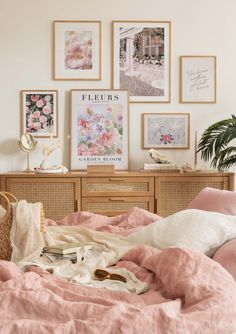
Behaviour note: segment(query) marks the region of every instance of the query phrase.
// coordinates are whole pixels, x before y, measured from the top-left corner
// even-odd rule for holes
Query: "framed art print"
[[[216,103],[216,56],[180,56],[180,103]]]
[[[128,90],[130,95],[130,102],[170,102],[170,46],[171,24],[169,21],[164,22],[158,21],[113,21],[113,88],[124,90]]]
[[[54,80],[101,80],[101,21],[54,21],[54,66]]]
[[[71,90],[71,169],[86,169],[88,165],[114,164],[115,169],[125,170],[128,169],[128,123],[129,119],[128,96],[128,91],[112,90]]]
[[[154,148],[161,149],[185,149],[189,148],[189,120],[190,118],[189,113],[143,113],[142,116],[143,140],[143,148],[146,149]]]
[[[21,116],[22,123],[21,132],[24,133],[31,133],[35,137],[40,137],[44,138],[51,137],[58,137],[58,92],[55,90],[21,90],[22,105]]]

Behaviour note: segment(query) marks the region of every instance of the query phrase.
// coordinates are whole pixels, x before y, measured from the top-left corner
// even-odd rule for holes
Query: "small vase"
[[[47,162],[44,158],[40,164],[40,169],[47,169],[48,167],[48,166]]]

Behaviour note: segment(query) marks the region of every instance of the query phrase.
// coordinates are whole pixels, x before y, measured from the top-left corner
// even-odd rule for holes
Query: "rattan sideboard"
[[[46,217],[57,220],[72,212],[83,210],[111,216],[123,213],[132,207],[136,206],[156,213],[162,216],[166,216],[173,213],[186,208],[188,204],[199,191],[207,186],[219,189],[234,190],[234,173],[192,172],[194,173],[161,173],[130,171],[118,171],[114,173],[89,173],[83,172],[72,172],[64,174],[9,173],[0,175],[0,182],[1,190],[5,190],[12,193],[19,199],[25,199],[30,202],[35,202],[42,201],[44,208]]]

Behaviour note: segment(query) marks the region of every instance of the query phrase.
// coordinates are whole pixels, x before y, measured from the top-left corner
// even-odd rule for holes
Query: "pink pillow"
[[[213,260],[220,263],[233,277],[236,282],[236,239],[234,239],[228,242],[227,242],[219,248],[218,248],[213,257]]]
[[[192,201],[188,204],[188,209],[198,209],[208,211],[212,211],[230,215],[236,215],[236,192],[225,190],[221,190],[208,187],[206,187],[197,194]]]

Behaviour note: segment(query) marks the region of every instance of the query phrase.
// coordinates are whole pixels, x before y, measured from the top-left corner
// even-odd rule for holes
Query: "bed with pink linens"
[[[104,258],[96,252],[93,259],[90,252],[80,262],[65,264],[63,268],[70,269],[70,275],[59,275],[65,271],[55,269],[55,273],[51,270],[38,264],[24,254],[24,261],[0,261],[0,334],[74,333],[89,334],[147,333],[170,334],[229,334],[236,331],[236,193],[206,188],[193,199],[187,209],[165,218],[137,208],[132,209],[126,214],[115,217],[106,217],[86,212],[73,213],[59,222],[45,220],[45,232],[47,245],[56,240],[63,242],[78,240],[107,251]],[[115,282],[108,277],[105,285],[96,284],[93,276],[91,281],[82,277],[84,272],[96,269],[96,265],[109,273],[124,273],[131,277],[130,284]],[[13,245],[17,237],[22,251],[24,244],[21,238],[26,236],[29,230],[23,230],[21,235],[14,234]],[[32,239],[27,241],[30,248],[36,250],[37,242]],[[90,262],[93,266],[87,271]]]

